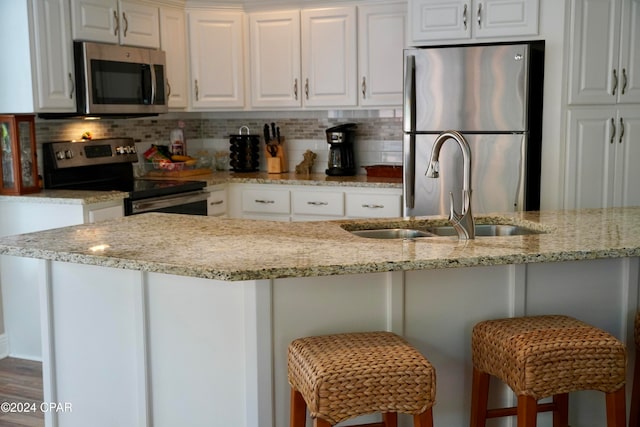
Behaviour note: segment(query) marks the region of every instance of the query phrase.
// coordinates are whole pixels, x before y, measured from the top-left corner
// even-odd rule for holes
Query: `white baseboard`
[[[6,333],[0,335],[0,359],[8,357],[9,353],[9,344],[8,337]]]

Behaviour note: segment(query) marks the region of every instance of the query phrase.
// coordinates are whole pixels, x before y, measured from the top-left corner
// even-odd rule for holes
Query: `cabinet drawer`
[[[207,202],[207,216],[219,216],[227,214],[227,201],[226,190],[217,190],[215,191],[211,191],[208,197]]]
[[[298,191],[292,191],[292,206],[294,214],[311,215],[344,216],[344,194],[340,192]]]
[[[401,216],[401,195],[389,194],[347,194],[346,203],[346,216],[351,217],[397,217]]]
[[[243,212],[269,213],[286,214],[290,214],[290,196],[288,190],[270,190],[248,189],[242,192],[242,208]]]

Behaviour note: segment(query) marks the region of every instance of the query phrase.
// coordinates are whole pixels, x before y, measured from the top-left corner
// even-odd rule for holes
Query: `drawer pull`
[[[317,206],[324,206],[328,205],[328,202],[318,201],[308,201],[307,203],[308,205]]]
[[[273,204],[276,202],[272,200],[255,199],[254,201],[255,203],[264,204]]]
[[[215,205],[222,205],[224,202],[224,200],[217,200],[219,201],[214,201],[210,202],[210,205],[214,206]]]
[[[363,204],[362,207],[365,208],[370,208],[375,209],[384,208],[384,205],[376,204]]]

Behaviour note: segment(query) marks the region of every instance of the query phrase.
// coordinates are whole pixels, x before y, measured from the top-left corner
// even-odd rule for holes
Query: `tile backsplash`
[[[139,142],[168,143],[170,131],[176,127],[179,120],[183,121],[189,155],[198,155],[205,151],[211,156],[218,151],[229,151],[229,135],[238,134],[241,126],[248,126],[251,134],[262,135],[262,130],[265,123],[275,122],[285,138],[290,170],[294,170],[296,164],[302,161],[302,154],[308,149],[314,151],[318,156],[314,165],[314,172],[324,173],[328,160],[328,146],[325,135],[325,129],[342,123],[353,122],[358,124],[356,135],[355,150],[357,167],[375,164],[400,164],[402,160],[402,119],[392,114],[388,117],[368,117],[366,113],[346,118],[344,114],[313,113],[306,117],[290,118],[283,112],[278,112],[271,117],[266,113],[262,113],[263,117],[235,118],[229,113],[218,114],[210,113],[205,117],[197,113],[171,114],[160,118],[90,120],[36,120],[36,138],[39,143],[53,141],[78,140],[84,132],[91,132],[94,139],[112,137],[130,137]],[[262,157],[260,164],[260,170],[266,170],[266,163]],[[244,116],[248,113],[238,113],[238,116]],[[359,173],[365,173],[364,169],[359,169]]]

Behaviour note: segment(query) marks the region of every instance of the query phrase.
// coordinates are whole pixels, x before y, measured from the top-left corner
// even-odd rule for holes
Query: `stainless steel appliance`
[[[207,215],[207,193],[203,189],[207,183],[203,181],[160,180],[135,179],[132,164],[138,160],[133,138],[113,138],[78,142],[51,142],[43,143],[43,154],[44,184],[46,189],[67,189],[103,191],[114,190],[128,192],[129,196],[124,201],[125,216],[147,212],[161,212],[200,215]]]
[[[457,144],[443,144],[440,154],[440,178],[425,177],[434,142],[440,133],[449,130],[459,131],[469,143],[471,151],[472,206],[475,213],[539,209],[544,57],[544,41],[534,42],[418,48],[404,50],[405,65],[403,138],[404,164],[404,202],[403,215],[408,216],[445,214],[449,212],[449,193],[454,195],[456,212],[461,210],[463,179],[462,153]]]
[[[75,77],[77,109],[76,115],[87,116],[134,116],[155,115],[168,112],[167,95],[165,90],[166,74],[166,60],[164,51],[151,49],[89,42],[74,42]]]
[[[351,176],[356,174],[354,150],[355,131],[358,126],[354,123],[346,123],[326,129],[326,136],[329,146],[328,167],[325,173],[330,176]]]

